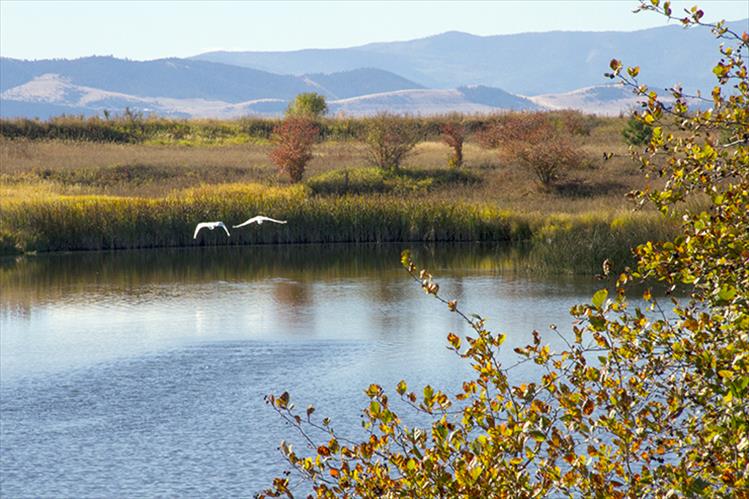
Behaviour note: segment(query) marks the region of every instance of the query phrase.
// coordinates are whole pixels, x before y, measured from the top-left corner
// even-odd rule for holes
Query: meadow
[[[475,136],[492,117],[462,117],[469,132],[463,151],[465,162],[459,169],[448,166],[449,147],[439,139],[439,118],[415,119],[424,136],[395,175],[368,165],[363,135],[366,119],[326,119],[301,183],[293,184],[276,170],[268,156],[273,145],[269,137],[276,120],[192,121],[154,119],[102,121],[98,119],[62,118],[50,121],[10,120],[0,121],[0,245],[4,252],[91,250],[200,245],[335,242],[447,241],[509,241],[527,244],[538,257],[533,264],[546,269],[594,269],[607,257],[627,263],[631,245],[670,236],[674,225],[654,213],[635,212],[625,195],[645,182],[621,134],[627,119],[584,117],[589,129],[575,137],[581,159],[563,172],[553,186],[540,186],[532,171],[482,144]],[[234,231],[229,239],[215,231],[192,240],[192,229],[198,221],[221,220],[236,224],[257,213],[290,220],[287,226]],[[611,159],[603,160],[604,153],[614,153]]]

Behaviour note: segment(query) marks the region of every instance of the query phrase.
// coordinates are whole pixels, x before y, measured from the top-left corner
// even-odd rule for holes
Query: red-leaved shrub
[[[314,122],[306,118],[294,117],[288,117],[273,129],[272,140],[275,146],[270,153],[270,159],[283,173],[288,174],[292,182],[298,182],[302,180],[306,165],[312,158],[312,148],[319,135],[319,128]]]
[[[568,170],[581,162],[583,153],[572,139],[573,132],[566,123],[572,123],[577,116],[571,113],[553,116],[548,113],[513,113],[499,117],[495,122],[483,129],[478,138],[483,147],[497,148],[501,159],[509,163],[515,163],[532,171],[543,188],[547,189]]]

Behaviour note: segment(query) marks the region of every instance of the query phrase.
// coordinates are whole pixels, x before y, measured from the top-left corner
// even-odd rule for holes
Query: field
[[[9,133],[5,121],[0,146],[0,216],[0,237],[4,251],[47,251],[217,244],[392,241],[405,240],[464,241],[471,240],[536,241],[536,251],[552,253],[564,250],[571,260],[576,250],[587,268],[609,255],[626,261],[628,247],[650,238],[661,238],[671,233],[671,224],[651,213],[635,212],[624,194],[643,185],[644,180],[621,135],[626,118],[592,118],[589,133],[574,137],[581,157],[550,186],[541,186],[532,171],[486,147],[470,135],[464,146],[465,164],[458,169],[448,167],[449,148],[436,133],[427,133],[396,174],[385,174],[367,164],[366,147],[358,133],[340,133],[357,127],[328,121],[328,128],[340,131],[317,143],[301,184],[291,185],[267,157],[273,145],[267,137],[268,124],[254,128],[261,131],[251,136],[237,121],[222,124],[222,134],[184,133],[178,136],[161,132],[120,137],[117,141],[92,140],[84,133],[75,140]],[[289,225],[274,231],[237,231],[229,240],[212,233],[193,242],[191,229],[197,221],[221,219],[234,224],[258,212],[289,219]],[[188,122],[184,125],[200,132],[205,124]],[[603,152],[615,154],[605,162]],[[549,257],[545,258],[554,265],[560,263]]]

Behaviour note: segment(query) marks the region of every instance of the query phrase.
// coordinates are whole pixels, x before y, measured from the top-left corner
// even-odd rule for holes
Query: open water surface
[[[446,333],[468,334],[468,327],[432,297],[425,295],[400,266],[399,252],[410,245],[358,246],[340,245],[182,249],[52,255],[0,260],[0,495],[4,498],[45,497],[250,497],[282,473],[286,466],[277,449],[280,439],[295,441],[295,435],[263,401],[263,395],[288,390],[299,407],[314,403],[320,416],[330,416],[338,432],[357,437],[365,386],[377,382],[391,392],[401,378],[413,388],[426,384],[454,389],[471,374],[464,362],[446,349]],[[508,333],[505,362],[514,362],[513,347],[527,343],[534,328],[553,344],[549,323],[569,330],[569,306],[587,300],[601,284],[590,278],[529,278],[498,271],[496,262],[507,256],[501,247],[474,245],[412,247],[415,260],[431,269],[445,296],[458,299],[462,309],[488,317],[490,329]],[[514,375],[531,376],[533,367],[522,366]]]

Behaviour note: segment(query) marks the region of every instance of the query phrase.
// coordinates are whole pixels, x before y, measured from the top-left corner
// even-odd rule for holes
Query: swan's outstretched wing
[[[242,223],[238,225],[234,225],[233,228],[239,228],[250,224],[255,223],[259,220],[260,217],[256,216],[257,217],[253,217]]]
[[[194,234],[194,239],[196,239],[199,232],[201,230],[204,228],[212,228],[210,223],[206,223],[205,222],[201,223],[197,223]]]
[[[279,224],[285,224],[288,222],[284,220],[283,221],[274,219],[269,217],[262,216],[254,217],[256,218],[261,219],[264,221],[268,221],[273,222]]]
[[[230,234],[227,227],[226,226],[223,222],[218,222],[216,226],[219,227],[223,228],[226,232],[228,237],[230,237]]]
[[[259,215],[249,219],[241,224],[232,226],[234,228],[238,228],[254,223],[262,224],[263,222],[268,221],[276,223],[283,224],[287,223],[286,221],[282,221],[274,219],[264,216]]]

